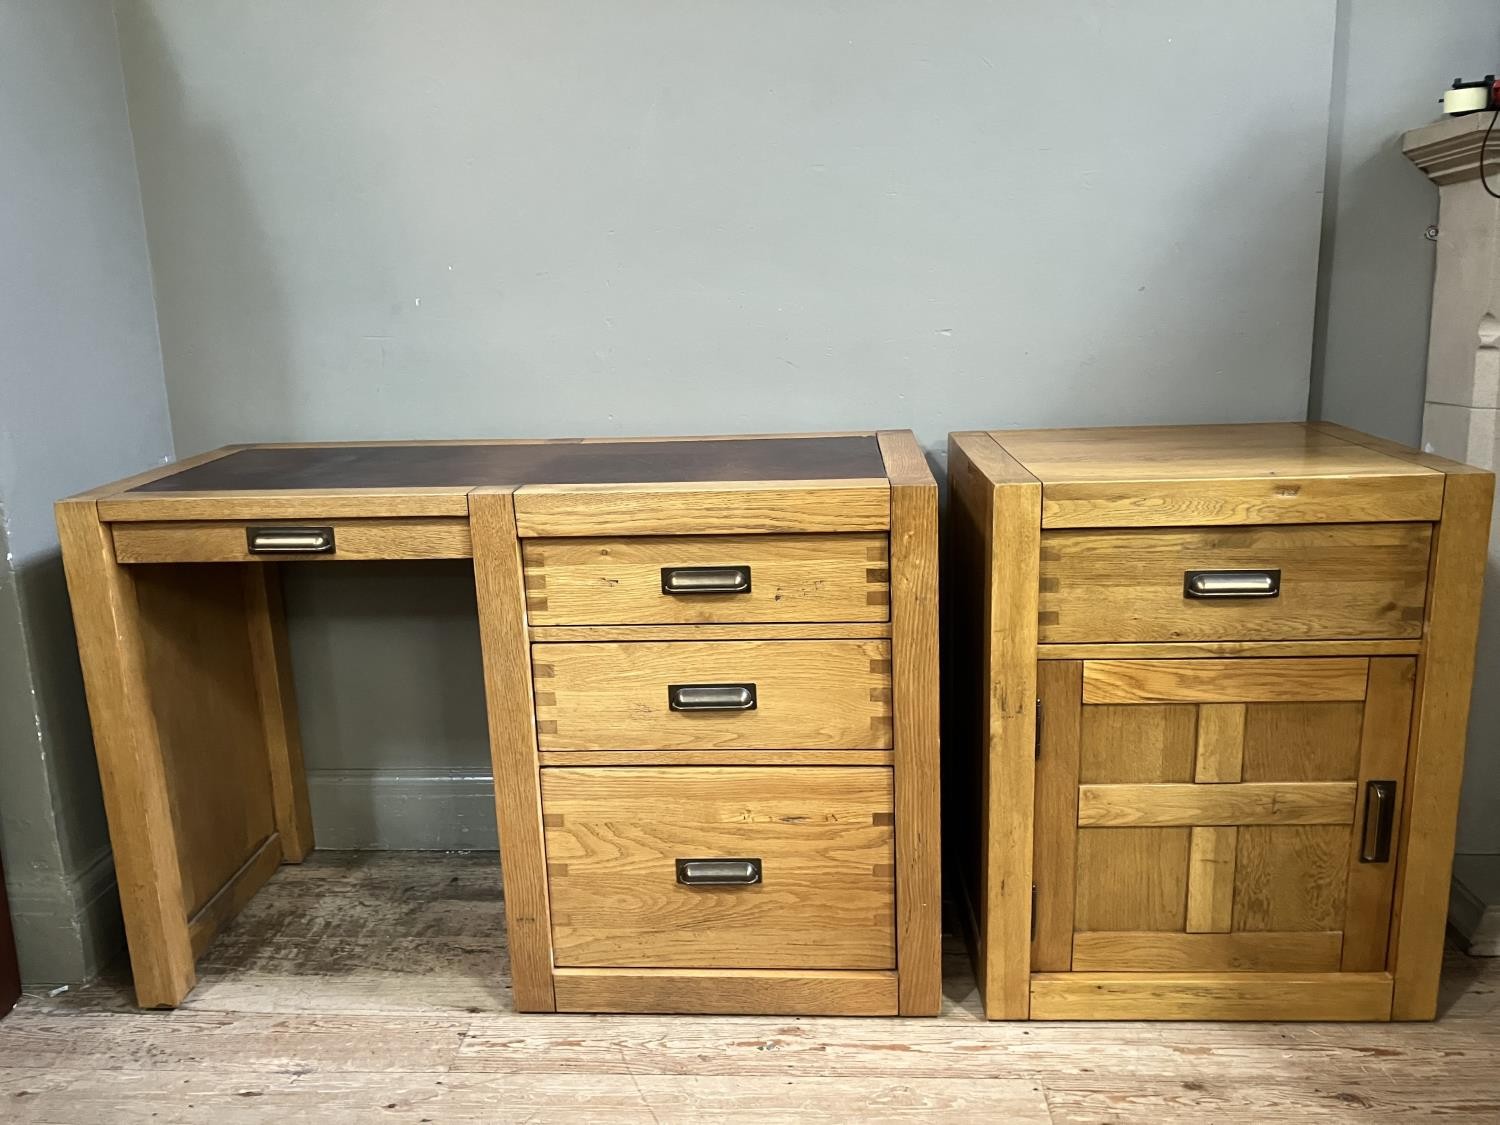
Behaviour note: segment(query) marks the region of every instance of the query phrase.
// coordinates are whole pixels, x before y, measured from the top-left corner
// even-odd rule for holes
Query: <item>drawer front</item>
[[[1429,524],[1384,524],[1043,532],[1040,568],[1039,641],[1057,643],[1414,638],[1421,636],[1431,532]]]
[[[527,540],[522,547],[529,621],[536,625],[884,622],[890,613],[888,543],[886,535],[808,535],[794,535],[555,539]]]
[[[116,558],[121,564],[180,562],[264,562],[465,558],[472,556],[469,520],[461,518],[388,518],[280,521],[168,521],[113,524],[112,531]]]
[[[892,746],[891,652],[888,640],[830,640],[539,644],[532,647],[539,743],[542,750],[887,749]]]
[[[555,960],[558,966],[849,969],[894,968],[893,796],[891,770],[879,767],[682,767],[678,768],[566,768],[542,770],[542,794]]]

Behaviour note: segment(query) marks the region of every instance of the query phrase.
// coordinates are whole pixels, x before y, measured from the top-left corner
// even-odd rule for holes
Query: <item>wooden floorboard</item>
[[[1449,952],[1440,1021],[1432,1024],[990,1024],[983,1021],[970,973],[955,944],[948,951],[942,1017],[915,1019],[518,1015],[510,1011],[498,864],[494,854],[318,853],[299,867],[284,867],[204,956],[198,988],[177,1012],[136,1012],[123,974],[54,997],[32,994],[0,1026],[0,1121],[57,1125],[153,1123],[413,1122],[928,1121],[1101,1122],[1345,1120],[1391,1117],[1500,1121],[1500,963]]]

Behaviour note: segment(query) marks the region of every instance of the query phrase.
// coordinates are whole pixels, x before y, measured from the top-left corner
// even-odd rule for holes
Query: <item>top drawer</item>
[[[542,539],[523,540],[522,553],[529,621],[534,625],[884,622],[889,614],[888,540],[885,534],[799,534],[793,535],[696,536]]]
[[[1370,524],[1146,530],[1076,530],[1043,532],[1040,565],[1039,641],[1061,643],[1416,638],[1421,636],[1431,532],[1426,523]]]

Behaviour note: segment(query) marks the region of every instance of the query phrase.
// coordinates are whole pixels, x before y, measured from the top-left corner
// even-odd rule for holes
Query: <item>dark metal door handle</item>
[[[330,527],[314,527],[265,526],[246,528],[248,551],[253,554],[292,553],[326,553],[335,551],[334,529]]]
[[[668,595],[706,595],[747,593],[751,591],[751,568],[746,565],[730,566],[690,566],[661,568],[661,593]]]
[[[725,684],[680,684],[668,686],[669,709],[673,711],[748,711],[757,709],[757,692],[755,683],[729,683]]]
[[[1396,780],[1369,780],[1366,789],[1360,860],[1365,863],[1384,863],[1390,861],[1397,786]]]
[[[739,858],[717,859],[706,858],[702,859],[679,859],[675,860],[677,883],[686,886],[738,886],[759,884],[762,880],[762,860],[758,858]]]
[[[1231,599],[1256,598],[1276,598],[1280,592],[1281,570],[1199,571],[1187,571],[1184,575],[1184,597],[1200,599],[1220,598]]]

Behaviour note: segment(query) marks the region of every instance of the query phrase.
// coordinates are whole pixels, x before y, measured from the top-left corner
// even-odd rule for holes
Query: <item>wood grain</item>
[[[1032,867],[1035,787],[1037,591],[1041,485],[1018,461],[986,435],[957,436],[951,447],[961,453],[960,472],[977,479],[982,497],[974,507],[988,549],[975,592],[983,613],[982,688],[979,698],[979,748],[984,760],[982,834],[984,842],[982,894],[982,990],[990,1019],[1027,1018],[1033,872]]]
[[[1184,930],[1190,835],[1188,828],[1080,828],[1076,834],[1077,866],[1075,881],[1074,931],[1180,931]]]
[[[274,873],[282,860],[282,844],[277,835],[273,833],[245,861],[241,866],[189,919],[189,933],[194,956],[201,956],[213,942],[224,925],[243,909]]]
[[[1077,934],[1073,951],[1073,969],[1083,972],[1337,972],[1340,967],[1340,952],[1343,935],[1337,931],[1268,933],[1197,933],[1098,931]]]
[[[1361,658],[1294,659],[1085,661],[1084,666],[1084,703],[1168,703],[1172,702],[1227,703],[1274,701],[1302,702],[1307,701],[1363,700],[1369,660]]]
[[[1345,825],[1244,826],[1239,829],[1233,905],[1233,928],[1237,931],[1321,931],[1341,929],[1345,923],[1345,896],[1349,871],[1348,864],[1350,828]]]
[[[846,1015],[865,1016],[896,1016],[898,1009],[897,975],[893,972],[659,969],[653,970],[558,968],[556,982],[559,1010],[572,1012],[702,1014],[762,1014],[782,1016]]]
[[[1381,480],[1376,489],[1368,482],[1331,477],[1292,477],[1240,480],[1181,481],[1164,484],[1148,481],[1113,481],[1097,483],[1045,483],[1042,527],[1049,529],[1195,525],[1242,525],[1429,521],[1438,517],[1443,485],[1438,477],[1400,475]]]
[[[880,622],[889,618],[891,563],[885,534],[815,535],[691,536],[620,538],[533,539],[523,542],[523,561],[528,601],[528,617],[533,625],[688,624],[788,622]],[[745,593],[683,596],[662,593],[662,568],[679,566],[748,566],[751,572],[751,588]]]
[[[1044,644],[1038,646],[1038,658],[1042,660],[1136,659],[1161,658],[1184,659],[1206,657],[1289,657],[1407,655],[1418,653],[1422,647],[1419,639],[1400,640],[1328,641],[1251,641],[1073,644]]]
[[[314,831],[301,744],[300,729],[279,569],[274,567],[243,567],[241,574],[245,588],[245,604],[251,657],[270,782],[274,818],[283,860],[294,863],[301,862],[314,847]]]
[[[1081,743],[1081,665],[1076,662],[1043,664],[1038,673],[1038,691],[1041,704],[1041,742],[1036,764],[1033,877],[1037,889],[1031,957],[1032,971],[1065,971],[1070,967],[1073,947],[1077,809]]]
[[[231,565],[182,565],[152,567],[135,575],[134,585],[152,706],[174,822],[186,910],[190,916],[212,898],[276,829],[271,778],[246,610],[245,591],[240,569]]]
[[[883,640],[892,637],[891,625],[886,622],[855,623],[826,623],[734,624],[730,625],[696,624],[689,625],[533,626],[529,632],[533,642],[548,642],[718,640],[823,640],[832,639]]]
[[[177,1005],[193,986],[195,977],[176,827],[172,813],[169,780],[152,708],[146,657],[132,575],[115,562],[112,543],[91,499],[62,500],[56,507],[56,518],[80,655],[131,958],[137,1004],[146,1008]]]
[[[892,747],[891,643],[882,641],[685,641],[661,643],[536,645],[533,649],[537,721],[542,750],[676,749],[883,749]],[[668,689],[671,684],[755,683],[759,705],[753,710],[730,712],[674,712],[669,709]]]
[[[1193,827],[1190,838],[1185,931],[1192,934],[1227,933],[1232,926],[1236,870],[1236,854],[1238,829],[1234,827]]]
[[[178,562],[228,562],[278,564],[282,562],[469,558],[472,552],[468,519],[463,518],[410,518],[402,519],[339,519],[317,524],[333,528],[335,550],[321,553],[265,555],[248,551],[246,528],[272,526],[306,526],[308,521],[195,520],[114,524],[112,530],[117,562],[131,564]]]
[[[1187,705],[1090,705],[1081,709],[1082,742],[1079,781],[1086,783],[1187,782],[1194,778],[1194,769],[1197,708]]]
[[[1432,528],[1425,522],[1237,528],[1047,531],[1042,534],[1040,582],[1040,639],[1042,643],[1284,640],[1288,639],[1419,638]],[[1277,597],[1193,599],[1183,595],[1187,571],[1268,570],[1281,572]]]
[[[1246,781],[1314,781],[1355,780],[1359,774],[1361,728],[1367,721],[1367,704],[1356,702],[1251,703],[1246,709],[1242,778]],[[1371,660],[1370,691],[1374,688],[1373,674],[1380,660]]]
[[[1246,783],[1235,785],[1164,784],[1080,785],[1078,824],[1083,827],[1286,825],[1346,825],[1352,822],[1356,788],[1354,782],[1292,782],[1284,783]]]
[[[515,491],[518,531],[524,537],[705,534],[740,535],[770,533],[887,531],[890,523],[890,485],[885,479],[801,482],[771,481],[645,485],[527,485]]]
[[[225,520],[260,521],[292,520],[325,523],[332,520],[455,517],[468,515],[468,486],[400,489],[277,489],[224,492],[156,492],[115,494],[98,501],[99,517],[106,522],[219,521]]]
[[[670,750],[540,751],[539,762],[542,767],[593,766],[785,766],[804,765],[827,766],[894,766],[895,758],[894,750],[833,750],[811,751],[787,750]]]
[[[1238,782],[1242,779],[1245,748],[1246,705],[1237,703],[1200,705],[1197,716],[1197,739],[1194,772],[1194,781],[1201,783],[1215,783]]]
[[[536,735],[520,554],[510,491],[478,489],[469,498],[475,556],[474,567],[485,678],[486,703],[507,908],[506,920],[516,1008],[521,1011],[555,1011],[551,925],[547,892]]]
[[[1173,426],[996,431],[991,435],[1044,483],[1042,522],[1045,528],[1344,523],[1375,521],[1423,521],[1437,518],[1442,504],[1443,478],[1438,472],[1299,423],[1219,426]]]
[[[1370,688],[1361,731],[1357,795],[1361,804],[1350,839],[1342,967],[1344,971],[1377,971],[1385,969],[1394,898],[1396,862],[1361,863],[1364,803],[1368,801],[1368,783],[1373,780],[1397,780],[1405,779],[1415,677],[1415,661],[1408,658],[1384,658],[1371,661]],[[1402,833],[1400,798],[1398,794],[1392,840],[1399,840]]]
[[[1399,873],[1391,967],[1396,979],[1393,1019],[1432,1019],[1437,1009],[1438,981],[1460,792],[1471,683],[1494,490],[1493,474],[1453,470],[1447,475],[1442,520],[1434,546],[1425,631],[1428,648],[1418,662],[1411,759],[1408,769],[1398,861]]]
[[[911,431],[883,431],[878,439],[890,486],[890,557],[895,771],[894,780],[896,847],[896,933],[901,1015],[937,1015],[942,1003],[942,876],[940,786],[940,745],[938,492],[922,450]]]
[[[1179,971],[1173,972],[1036,974],[1032,979],[1032,1013],[1034,1019],[1229,1020],[1327,1021],[1332,1020],[1383,1020],[1389,1018],[1392,978],[1386,973],[1249,973],[1232,975]]]
[[[892,771],[878,768],[796,767],[703,767],[684,769],[549,769],[542,773],[542,790],[555,956],[558,966],[893,969],[896,965]],[[692,887],[677,883],[676,859],[749,857],[762,860],[762,882],[750,886]]]

